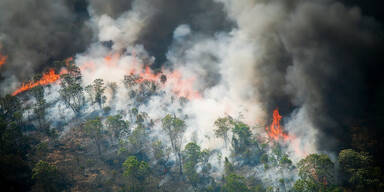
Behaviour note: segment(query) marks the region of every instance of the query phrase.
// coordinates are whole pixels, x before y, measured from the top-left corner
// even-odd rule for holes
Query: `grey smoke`
[[[358,7],[347,6],[335,0],[295,0],[291,1],[275,0],[246,0],[242,1],[228,0],[165,0],[153,1],[147,0],[115,1],[89,0],[87,5],[91,16],[89,24],[85,25],[84,20],[88,14],[85,10],[79,12],[74,3],[63,1],[29,1],[21,3],[16,1],[6,0],[0,2],[0,40],[10,59],[0,73],[7,80],[1,80],[1,89],[14,86],[15,79],[22,80],[30,74],[47,66],[52,59],[63,58],[79,52],[92,57],[92,50],[105,48],[89,48],[87,52],[83,52],[94,35],[98,35],[99,40],[112,42],[114,48],[125,49],[142,45],[144,51],[155,58],[152,68],[159,69],[164,66],[171,68],[178,68],[198,75],[199,90],[210,100],[196,102],[206,106],[220,105],[217,110],[209,113],[216,115],[225,110],[224,104],[229,104],[228,108],[238,105],[237,112],[244,108],[245,118],[264,119],[261,124],[269,124],[272,110],[279,108],[287,122],[287,128],[294,133],[300,132],[306,139],[317,142],[316,147],[320,150],[334,150],[341,147],[348,136],[348,121],[356,117],[358,113],[365,109],[366,101],[365,89],[366,65],[373,67],[382,41],[377,34],[381,30],[374,18],[365,17]],[[186,110],[192,113],[197,110],[196,105]],[[210,126],[207,124],[198,122],[199,126]],[[89,30],[88,25],[97,30]]]
[[[9,88],[15,88],[14,81],[9,81],[9,79],[24,81],[31,78],[31,74],[39,72],[51,64],[53,60],[64,59],[71,56],[76,53],[84,50],[88,45],[92,36],[89,34],[90,30],[82,23],[87,19],[87,14],[82,10],[80,5],[74,1],[68,1],[60,0],[56,1],[44,0],[32,0],[22,1],[4,0],[0,2],[0,42],[3,48],[2,52],[8,55],[8,60],[1,70],[1,76],[5,79],[0,82],[2,93],[10,92]]]
[[[263,83],[257,83],[257,92],[267,114],[272,114],[273,109],[280,108],[285,116],[297,109],[304,109],[310,122],[307,127],[309,132],[311,126],[319,131],[316,136],[317,146],[320,150],[334,150],[341,147],[348,136],[348,122],[362,112],[365,102],[364,88],[365,68],[366,62],[372,62],[373,58],[377,58],[376,50],[380,47],[381,39],[376,35],[380,29],[374,19],[362,15],[359,7],[348,7],[336,1],[319,1],[315,0],[307,1],[244,1],[238,2],[222,0],[227,6],[230,17],[237,22],[239,29],[245,33],[250,42],[254,42],[254,47],[261,47],[262,55],[260,60],[254,63],[254,70],[255,78]]]

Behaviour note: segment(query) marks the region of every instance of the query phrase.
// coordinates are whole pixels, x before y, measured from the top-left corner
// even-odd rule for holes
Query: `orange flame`
[[[152,71],[149,66],[146,66],[144,71],[138,74],[139,78],[136,82],[140,83],[144,81],[159,81],[162,75],[165,75],[167,78],[167,82],[166,80],[165,85],[171,87],[172,92],[178,96],[179,97],[184,97],[190,100],[193,99],[197,99],[201,98],[200,93],[192,88],[195,80],[194,78],[184,79],[183,78],[181,72],[176,70],[172,72],[166,72],[163,70],[165,72],[157,73],[157,74]],[[136,71],[132,69],[131,74],[135,72]]]
[[[133,51],[133,66],[127,69],[125,69],[128,74],[138,76],[137,83],[141,83],[145,81],[161,81],[161,76],[165,75],[167,80],[161,84],[165,87],[169,87],[173,93],[179,97],[184,97],[188,99],[196,99],[201,98],[200,93],[193,88],[195,78],[183,78],[181,72],[176,70],[172,71],[172,72],[164,70],[158,73],[153,72],[149,66],[145,66],[143,70],[140,70],[136,61],[136,55]],[[44,75],[39,81],[35,82],[31,82],[22,85],[22,87],[13,92],[12,95],[16,95],[39,85],[46,85],[56,81],[60,78],[59,74],[55,74],[53,70],[50,70],[50,72]],[[119,60],[121,55],[118,53],[113,53],[115,54],[110,54],[104,57],[103,63],[110,69],[119,68]],[[88,71],[95,71],[97,66],[93,61],[87,61],[79,66],[81,72]],[[70,62],[74,60],[72,57],[65,60],[66,65],[69,66]],[[62,69],[60,74],[67,73],[67,69]]]
[[[4,55],[4,57],[0,52],[0,67],[5,63],[8,57],[9,56]]]
[[[184,97],[190,100],[193,99],[197,99],[201,98],[201,96],[199,92],[193,89],[193,85],[195,80],[194,78],[184,79],[183,80],[182,75],[180,71],[174,70],[171,74],[167,75],[167,83],[171,84],[172,90],[176,95],[180,97]]]
[[[282,138],[285,140],[291,139],[290,138],[290,136],[286,133],[284,133],[283,128],[280,124],[282,117],[279,113],[278,109],[275,109],[273,113],[273,121],[271,125],[266,127],[267,135],[268,133],[269,137],[277,141],[278,140],[281,138]]]
[[[190,100],[193,99],[197,99],[201,98],[201,96],[199,92],[193,89],[193,85],[195,80],[194,78],[184,79],[181,72],[177,70],[175,70],[171,72],[163,70],[159,73],[155,73],[151,70],[149,66],[145,66],[145,67],[144,71],[137,74],[139,78],[135,82],[140,83],[144,81],[158,81],[160,80],[162,75],[165,75],[167,77],[167,81],[165,82],[165,86],[167,86],[171,87],[172,92],[178,96],[178,97],[182,97],[186,98]],[[112,65],[107,63],[109,63],[117,58],[119,58],[119,55],[113,54],[115,55],[105,57],[105,60],[110,68],[117,65]],[[134,51],[132,52],[133,58],[133,65],[135,66],[137,65],[135,52]],[[133,74],[137,73],[135,69],[133,68],[128,71],[129,74]]]
[[[49,72],[48,72],[44,74],[43,75],[41,79],[35,82],[31,82],[24,84],[18,89],[12,93],[12,96],[14,96],[20,93],[31,89],[37,86],[50,84],[51,83],[55,82],[60,79],[60,74],[56,74],[53,69],[50,69]]]
[[[115,54],[109,55],[104,58],[106,64],[110,67],[115,67],[117,66],[117,62],[120,57],[120,54],[116,53]]]
[[[159,73],[157,74],[153,73],[149,66],[146,66],[144,72],[139,73],[138,76],[140,77],[136,82],[140,83],[144,81],[156,81],[160,79],[161,74]]]

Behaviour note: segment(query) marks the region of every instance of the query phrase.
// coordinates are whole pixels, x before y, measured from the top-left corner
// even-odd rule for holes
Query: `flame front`
[[[273,121],[271,125],[266,127],[267,135],[268,133],[269,137],[277,141],[278,140],[281,138],[282,138],[285,140],[291,139],[290,138],[290,136],[286,133],[284,133],[283,128],[280,124],[282,117],[279,113],[278,109],[275,109],[273,113]]]
[[[60,74],[56,74],[53,69],[50,69],[47,73],[43,74],[43,75],[41,79],[35,82],[24,83],[21,87],[12,93],[12,96],[14,96],[20,93],[31,89],[37,86],[46,85],[55,82],[60,79]]]
[[[0,52],[0,67],[5,63],[8,57],[6,55],[2,55]]]
[[[79,67],[82,72],[88,72],[92,73],[98,70],[99,67],[103,67],[110,71],[119,70],[125,71],[125,74],[134,75],[138,77],[136,81],[138,83],[142,83],[146,81],[155,81],[153,82],[161,81],[161,77],[164,76],[166,77],[166,81],[162,82],[163,88],[169,88],[176,96],[180,97],[184,97],[190,100],[195,99],[201,98],[200,94],[194,87],[195,78],[188,78],[184,77],[181,71],[175,69],[175,70],[170,71],[163,69],[159,72],[155,72],[151,69],[149,65],[143,66],[137,61],[135,51],[132,51],[132,59],[130,63],[125,63],[120,53],[111,53],[104,57],[100,60],[96,59],[92,59],[81,62]]]
[[[121,53],[113,53],[106,56],[101,59],[103,60],[95,60],[91,59],[87,61],[83,61],[79,66],[81,72],[88,73],[93,73],[100,67],[106,67],[106,70],[110,71],[114,71],[119,70],[125,71],[126,74],[137,75],[138,79],[136,81],[137,83],[141,83],[145,81],[161,81],[161,77],[164,76],[166,77],[166,81],[162,82],[162,87],[167,88],[171,91],[177,96],[187,98],[188,100],[201,98],[200,94],[194,87],[195,77],[187,78],[183,77],[182,72],[177,70],[169,71],[162,68],[161,72],[155,73],[148,65],[143,67],[137,63],[136,59],[136,55],[133,51],[133,61],[130,63],[121,62]],[[48,73],[44,74],[42,78],[36,82],[31,82],[24,84],[18,89],[11,94],[16,95],[20,93],[28,90],[39,85],[46,85],[54,82],[60,79],[60,75],[67,72],[67,69],[62,69],[61,73],[59,74],[55,74],[52,68]],[[74,60],[71,56],[70,58],[66,59],[65,62],[67,66]]]

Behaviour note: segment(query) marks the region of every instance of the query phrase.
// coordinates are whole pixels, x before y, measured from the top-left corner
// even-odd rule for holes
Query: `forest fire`
[[[6,55],[2,55],[0,52],[0,66],[1,68],[3,64],[4,65],[7,59],[7,56]]]
[[[144,69],[138,70],[142,67],[137,66],[135,57],[128,69],[125,69],[126,72],[132,75],[137,75],[138,79],[136,81],[137,83],[141,83],[145,81],[160,81],[163,83],[163,87],[169,87],[172,92],[179,97],[183,97],[189,99],[188,100],[201,98],[199,91],[194,90],[193,86],[195,79],[193,78],[189,78],[185,79],[180,71],[176,70],[172,71],[172,72],[164,70],[156,74],[149,66],[145,66]],[[18,89],[12,93],[13,96],[30,89],[39,85],[46,85],[54,82],[60,79],[60,74],[65,73],[68,71],[66,69],[62,69],[61,73],[56,75],[52,68],[48,73],[44,74],[42,78],[36,82],[31,82],[24,84]],[[116,54],[111,54],[103,58],[102,62],[103,66],[108,68],[108,70],[112,70],[117,69],[124,67],[119,65],[120,54],[114,53]],[[88,71],[89,72],[95,71],[98,67],[96,61],[87,61],[79,66],[80,71],[84,72]],[[66,65],[68,68],[69,63],[73,61],[72,57],[65,60]],[[161,76],[166,76],[166,81],[161,81]]]
[[[54,70],[52,69],[50,69],[49,72],[48,72],[44,74],[43,75],[41,79],[35,82],[31,82],[24,84],[18,89],[12,93],[12,96],[14,96],[20,93],[31,89],[37,86],[50,84],[51,83],[55,82],[60,79],[60,74],[56,74]]]
[[[180,71],[173,71],[173,72],[167,75],[167,83],[171,85],[172,89],[172,90],[176,95],[180,97],[184,97],[191,100],[192,99],[197,99],[201,98],[201,96],[199,92],[193,89],[193,85],[195,80],[194,78],[184,79],[183,80],[182,75]]]
[[[282,117],[279,113],[278,109],[275,109],[273,113],[273,121],[271,125],[266,127],[267,135],[268,133],[269,137],[276,141],[282,138],[285,140],[287,140],[291,138],[287,133],[284,133],[283,128],[280,124]]]

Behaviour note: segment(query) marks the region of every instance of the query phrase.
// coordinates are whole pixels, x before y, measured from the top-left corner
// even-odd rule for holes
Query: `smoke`
[[[155,121],[154,134],[162,138],[159,121],[165,114],[172,113],[186,120],[188,128],[185,134],[184,142],[195,140],[203,147],[221,151],[226,157],[231,150],[214,136],[214,121],[219,117],[229,115],[256,127],[252,131],[256,133],[264,133],[264,127],[270,123],[272,111],[278,107],[284,118],[284,127],[294,138],[286,147],[292,158],[297,160],[307,154],[319,151],[335,151],[343,145],[348,135],[348,122],[366,107],[364,93],[367,73],[365,64],[371,62],[370,67],[374,66],[381,41],[377,34],[380,29],[374,19],[362,15],[359,7],[351,7],[334,0],[295,0],[291,1],[275,0],[217,0],[213,1],[161,0],[110,1],[90,0],[88,9],[90,17],[86,25],[76,25],[76,13],[62,1],[43,1],[20,4],[10,1],[1,1],[0,16],[1,41],[9,59],[5,66],[7,71],[12,71],[7,79],[18,78],[45,65],[50,59],[68,56],[78,51],[74,58],[75,63],[81,68],[85,86],[97,78],[102,78],[108,83],[117,82],[119,87],[115,100],[107,100],[113,107],[114,112],[126,111],[133,107],[146,112]],[[134,73],[158,77],[160,72],[168,77],[166,83],[159,83],[160,92],[145,98],[141,105],[131,98],[123,82],[124,75]],[[199,92],[199,95],[186,102],[177,99],[180,87]],[[58,112],[61,108],[57,105],[49,113]],[[85,35],[88,26],[93,33]],[[77,30],[67,25],[81,26]],[[142,71],[145,66],[150,66],[147,71]],[[36,9],[32,12],[27,12],[31,7]],[[93,36],[95,41],[89,44]]]
[[[87,19],[85,7],[81,7],[79,2],[58,0],[60,1],[40,0],[16,1],[8,0],[0,1],[0,44],[2,44],[2,54],[8,55],[8,59],[1,69],[1,77],[4,79],[0,82],[2,95],[15,88],[17,81],[24,81],[31,78],[31,74],[40,71],[47,66],[51,65],[53,60],[63,59],[84,50],[88,45],[92,36],[88,34],[90,31],[84,24],[84,20]]]
[[[305,111],[308,121],[301,121],[300,125],[306,127],[303,133],[308,133],[316,143],[315,148],[322,150],[334,150],[338,148],[347,135],[346,121],[351,119],[365,105],[360,100],[364,98],[362,94],[364,73],[363,69],[366,58],[373,56],[372,51],[376,49],[380,42],[376,34],[378,29],[373,19],[362,16],[358,7],[347,7],[337,1],[311,1],[292,1],[288,2],[276,1],[223,1],[231,18],[237,22],[239,32],[243,33],[244,37],[255,50],[253,55],[261,55],[251,62],[253,67],[254,80],[249,82],[256,82],[256,91],[259,96],[259,101],[268,114],[272,114],[271,110],[278,107],[282,109],[284,115],[295,110]],[[301,118],[293,117],[293,121]],[[317,131],[316,135],[310,134]]]

